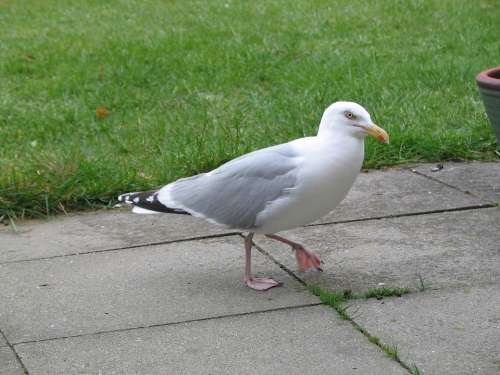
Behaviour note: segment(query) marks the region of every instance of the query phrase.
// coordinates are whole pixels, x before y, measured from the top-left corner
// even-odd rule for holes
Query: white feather
[[[146,209],[136,206],[134,206],[132,210],[133,213],[140,214],[158,214],[161,212],[158,212]]]

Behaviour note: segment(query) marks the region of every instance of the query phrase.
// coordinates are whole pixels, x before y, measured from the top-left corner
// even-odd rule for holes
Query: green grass
[[[387,356],[392,359],[397,361],[399,358],[397,345],[383,345],[384,350]]]
[[[396,296],[400,297],[405,294],[410,293],[409,289],[405,288],[371,288],[364,292],[354,294],[350,291],[328,291],[323,289],[317,285],[308,285],[310,292],[319,297],[320,301],[336,310],[341,318],[350,322],[354,328],[365,336],[369,342],[379,347],[388,357],[397,362],[412,375],[420,375],[421,373],[417,366],[414,364],[410,366],[400,358],[397,346],[386,344],[381,341],[379,337],[371,334],[351,317],[348,312],[349,306],[345,304],[350,300],[355,299],[384,298],[382,297]]]
[[[177,178],[207,170],[245,152],[314,133],[324,108],[335,100],[355,100],[369,109],[376,121],[392,135],[390,147],[368,140],[365,167],[377,167],[413,161],[432,161],[452,159],[493,159],[495,143],[475,86],[474,75],[482,69],[499,64],[500,9],[495,0],[308,1],[158,1],[148,0],[74,1],[0,0],[0,209],[0,216],[40,215],[111,203],[118,193],[158,186]],[[98,106],[106,107],[111,115],[99,121],[94,113]]]
[[[354,293],[349,290],[329,292],[325,292],[318,285],[312,285],[310,288],[311,292],[319,297],[321,301],[330,305],[334,305],[341,304],[348,300],[357,299],[368,299],[372,298],[381,299],[385,297],[400,297],[411,292],[407,287],[382,287],[372,288],[359,292]]]
[[[415,365],[417,364],[413,364],[410,369],[410,371],[411,375],[423,375],[419,368]]]
[[[316,285],[311,285],[308,287],[311,292],[319,298],[321,302],[330,306],[336,310],[342,318],[346,320],[351,320],[347,312],[347,308],[344,304],[347,300],[351,299],[352,294],[350,293],[331,291],[325,291],[320,287]]]
[[[372,298],[381,299],[384,297],[389,297],[394,296],[401,297],[402,295],[410,293],[409,289],[405,287],[392,288],[392,287],[384,287],[380,288],[371,288],[361,294],[360,298],[366,298],[364,299]]]

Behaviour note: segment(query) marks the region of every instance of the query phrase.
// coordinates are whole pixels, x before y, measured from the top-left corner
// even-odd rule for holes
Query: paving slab
[[[423,374],[456,375],[485,375],[500,374],[500,287],[495,285],[416,293],[399,298],[392,298],[382,300],[352,301],[352,309],[355,313],[355,321],[367,329],[370,333],[379,337],[385,344],[397,346],[400,357],[410,364],[415,363]]]
[[[482,162],[472,162],[470,163],[447,163],[443,164],[443,168],[436,170],[436,164],[426,164],[420,165],[414,168],[418,172],[456,187],[463,191],[467,191],[482,198],[487,201],[495,203],[500,203],[500,162],[492,162],[488,163]]]
[[[163,241],[171,241],[188,238],[225,233],[230,231],[221,227],[209,224],[203,220],[184,215],[163,214],[159,215],[139,215],[133,214],[128,210],[102,210],[77,215],[61,216],[45,221],[28,221],[17,225],[17,231],[13,231],[11,227],[0,226],[0,263],[14,261],[86,252],[130,246]]]
[[[345,199],[336,209],[316,223],[326,223],[339,221],[352,220],[430,211],[452,209],[483,204],[479,198],[460,192],[441,183],[416,174],[405,168],[392,168],[380,171],[368,171],[359,175],[353,187]]]
[[[344,375],[357,374],[387,375],[392,374],[408,374],[398,364],[387,357],[375,346],[371,344],[347,322],[340,320],[332,309],[324,306],[316,306],[194,322],[172,326],[159,327],[18,345],[16,347],[31,375],[88,374],[274,374],[298,375],[335,373]]]
[[[421,276],[427,288],[440,288],[448,286],[500,282],[500,254],[499,250],[500,236],[499,224],[500,220],[500,208],[483,208],[472,210],[440,213],[349,223],[301,228],[281,233],[286,237],[304,244],[309,249],[318,253],[324,262],[323,273],[311,271],[297,274],[310,284],[318,284],[329,290],[362,290],[377,286],[381,283],[387,286],[419,289]],[[297,267],[289,246],[258,236],[254,240],[280,262],[290,269],[295,271]]]
[[[9,347],[0,347],[0,375],[24,375],[24,371],[19,363],[16,358],[15,355]]]
[[[54,258],[0,265],[0,328],[11,343],[146,326],[285,307],[317,303],[317,299],[302,286],[267,258],[255,250],[253,262],[255,274],[269,275],[284,282],[283,287],[259,293],[249,289],[242,282],[244,266],[244,250],[242,237],[237,236],[184,242],[158,246]]]

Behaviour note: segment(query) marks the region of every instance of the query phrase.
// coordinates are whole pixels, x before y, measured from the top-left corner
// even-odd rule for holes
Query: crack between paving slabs
[[[339,316],[350,323],[355,330],[363,334],[368,340],[372,344],[376,346],[385,353],[388,357],[396,362],[411,375],[416,375],[421,374],[416,365],[410,366],[399,357],[394,346],[391,346],[381,343],[378,337],[372,335],[363,327],[356,322],[353,317],[347,314],[346,309],[347,311],[348,306],[344,307],[337,305],[335,306],[324,301],[321,301],[321,304],[330,306],[335,309]],[[308,284],[291,270],[281,263],[268,252],[260,246],[253,242],[253,246],[263,255],[267,257],[284,271],[308,289],[313,294],[319,297],[319,295],[314,292],[314,286]],[[340,312],[339,309],[343,309]],[[242,237],[245,237],[241,234]],[[318,286],[317,290],[319,290]]]
[[[268,309],[222,315],[220,315],[209,317],[185,320],[165,323],[161,323],[142,326],[123,328],[92,332],[74,335],[70,335],[55,337],[44,338],[35,340],[29,340],[16,342],[12,344],[13,347],[17,345],[39,343],[49,341],[61,340],[65,339],[85,337],[90,336],[125,332],[143,329],[163,327],[174,326],[182,324],[201,322],[220,319],[238,317],[286,310],[305,308],[322,305],[321,301],[316,303],[314,303],[292,306],[287,306]]]
[[[304,227],[312,227],[319,226],[340,224],[378,220],[395,218],[406,217],[418,216],[432,214],[451,212],[464,211],[480,209],[489,208],[494,208],[499,205],[492,203],[484,203],[484,204],[465,206],[445,209],[441,209],[425,211],[421,211],[406,213],[393,214],[378,216],[369,217],[356,219],[340,220],[329,222],[325,222],[313,224],[309,224]]]
[[[132,249],[144,247],[157,246],[181,242],[193,241],[205,239],[228,237],[238,235],[242,236],[242,232],[237,231],[233,232],[229,232],[219,234],[191,237],[180,239],[147,243],[133,245],[121,247],[95,250],[45,257],[0,262],[0,265],[45,260],[89,254],[94,254],[106,252]],[[447,209],[434,210],[417,212],[385,215],[386,216],[381,216],[335,221],[322,223],[310,224],[303,227],[309,227],[340,224],[369,221],[403,217],[419,216],[421,215],[441,213],[463,211],[498,207],[498,205],[494,203],[486,203],[482,204],[466,206]]]
[[[473,196],[474,197],[482,201],[488,202],[494,205],[494,206],[498,206],[499,205],[495,202],[489,199],[487,199],[479,195],[468,190],[463,190],[460,188],[456,186],[443,181],[436,177],[428,175],[417,170],[413,168],[407,168],[409,171],[417,175],[421,176],[430,180],[441,184],[467,195]]]
[[[196,241],[206,239],[218,238],[234,236],[240,234],[240,232],[228,232],[226,233],[216,234],[210,235],[191,237],[173,240],[160,241],[156,242],[138,244],[121,247],[86,251],[81,252],[64,254],[60,255],[56,255],[45,257],[26,259],[15,260],[9,261],[0,262],[0,265],[19,263],[60,258],[82,255],[95,254],[107,252],[126,250],[147,247],[165,245],[175,243],[187,242],[192,241]]]
[[[21,367],[25,375],[29,375],[29,373],[26,367],[22,361],[19,355],[12,344],[10,342],[5,335],[1,329],[0,331],[0,336],[2,336],[7,345],[7,346],[13,353],[17,361]]]

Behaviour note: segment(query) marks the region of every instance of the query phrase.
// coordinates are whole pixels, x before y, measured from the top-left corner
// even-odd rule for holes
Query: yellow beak
[[[369,135],[370,135],[374,137],[378,140],[386,144],[389,144],[389,136],[387,132],[385,130],[378,126],[374,124],[371,124],[373,125],[367,127],[363,127]]]

